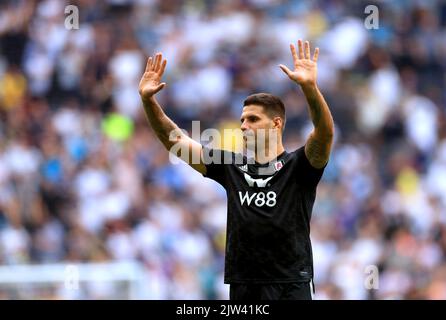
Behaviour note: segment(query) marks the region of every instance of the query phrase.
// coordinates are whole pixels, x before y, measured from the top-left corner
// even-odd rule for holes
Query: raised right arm
[[[139,93],[141,97],[147,119],[158,138],[168,151],[173,153],[187,163],[193,168],[202,174],[206,174],[206,167],[202,160],[202,145],[192,139],[182,132],[178,126],[166,115],[159,104],[155,99],[154,95],[165,87],[166,83],[159,83],[166,67],[167,61],[162,59],[162,55],[158,53],[155,58],[149,57],[144,74],[141,79],[139,86]]]

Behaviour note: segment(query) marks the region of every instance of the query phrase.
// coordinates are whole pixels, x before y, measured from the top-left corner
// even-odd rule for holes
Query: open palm
[[[167,61],[162,59],[162,53],[157,53],[155,58],[149,57],[147,63],[145,71],[140,81],[139,88],[139,93],[143,100],[151,98],[155,94],[161,90],[166,84],[164,83],[160,83],[163,74],[167,63]]]
[[[302,86],[303,85],[316,84],[317,74],[317,60],[319,52],[319,48],[316,48],[312,60],[310,53],[310,46],[308,41],[305,41],[305,51],[303,48],[301,40],[298,40],[298,54],[294,45],[295,44],[290,44],[290,49],[292,54],[294,66],[294,70],[293,71],[284,65],[278,65],[288,76],[292,80],[296,82]]]

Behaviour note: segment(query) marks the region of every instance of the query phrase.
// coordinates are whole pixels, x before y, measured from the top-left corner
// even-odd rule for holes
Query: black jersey
[[[302,147],[291,153],[285,151],[272,162],[265,164],[249,161],[243,155],[217,149],[209,149],[204,146],[203,151],[207,171],[204,176],[215,180],[225,188],[228,198],[225,270],[224,283],[276,283],[309,281],[313,276],[313,265],[310,238],[310,221],[316,194],[316,187],[322,176],[325,167],[321,169],[314,168],[309,162]],[[219,163],[210,163],[211,159]]]

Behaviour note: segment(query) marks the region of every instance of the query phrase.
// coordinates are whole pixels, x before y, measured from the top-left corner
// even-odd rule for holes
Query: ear
[[[273,120],[273,127],[276,129],[283,128],[283,123],[282,118],[278,117],[274,117]]]

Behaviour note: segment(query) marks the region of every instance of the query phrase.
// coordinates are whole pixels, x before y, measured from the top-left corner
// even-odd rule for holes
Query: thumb
[[[166,85],[167,84],[163,82],[163,83],[160,84],[155,88],[154,93],[156,93],[163,89]]]
[[[283,72],[287,74],[289,78],[290,77],[291,77],[292,72],[289,68],[284,65],[280,64],[279,66]]]

